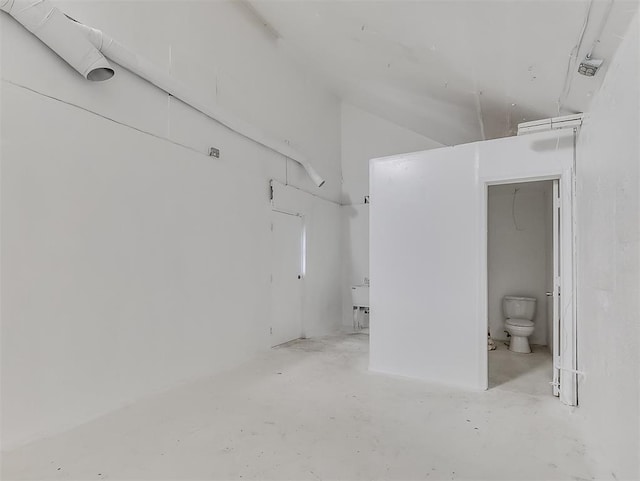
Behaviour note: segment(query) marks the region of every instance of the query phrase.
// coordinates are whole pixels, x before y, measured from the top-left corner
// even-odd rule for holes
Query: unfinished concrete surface
[[[36,442],[3,455],[2,479],[299,479],[591,479],[593,470],[582,437],[581,419],[549,394],[550,356],[542,347],[531,355],[518,355],[507,351],[503,343],[498,343],[498,350],[490,353],[491,389],[485,392],[471,392],[368,372],[368,336],[363,333],[336,337],[297,341],[274,349],[242,367],[153,396],[58,436]]]

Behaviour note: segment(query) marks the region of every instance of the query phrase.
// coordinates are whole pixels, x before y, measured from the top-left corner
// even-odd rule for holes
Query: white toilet
[[[528,338],[534,331],[534,324],[533,319],[535,315],[537,299],[528,297],[504,296],[502,305],[505,318],[505,328],[511,337],[509,350],[520,353],[531,353]]]

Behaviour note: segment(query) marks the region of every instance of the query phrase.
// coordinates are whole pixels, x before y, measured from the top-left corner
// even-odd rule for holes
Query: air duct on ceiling
[[[274,139],[255,127],[233,116],[219,107],[204,101],[188,87],[178,81],[146,59],[140,56],[101,31],[87,26],[67,17],[47,0],[0,0],[0,9],[8,13],[46,44],[85,77],[90,80],[105,80],[112,77],[114,72],[107,62],[106,57],[188,105],[237,133],[297,162],[303,167],[315,185],[321,187],[325,182],[306,158],[283,141]]]
[[[316,186],[321,187],[325,182],[306,159],[284,142],[273,139],[257,128],[233,116],[219,107],[204,101],[188,87],[157,67],[152,63],[99,30],[74,21],[70,21],[72,27],[84,35],[109,59],[151,83],[162,90],[232,130],[266,147],[294,160],[302,166]]]
[[[114,75],[114,71],[106,59],[92,43],[79,32],[71,31],[68,27],[69,21],[62,12],[45,0],[0,0],[0,9],[8,13],[55,52],[86,79],[94,81],[100,81],[108,79]]]

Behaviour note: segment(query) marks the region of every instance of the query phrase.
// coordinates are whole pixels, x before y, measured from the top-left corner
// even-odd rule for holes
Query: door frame
[[[484,354],[480,360],[480,367],[484,374],[488,389],[488,351],[486,345],[488,326],[488,187],[493,185],[552,180],[558,180],[560,189],[560,234],[561,304],[561,324],[559,341],[562,347],[558,366],[553,367],[559,369],[560,387],[560,400],[565,404],[573,406],[577,405],[577,366],[576,288],[575,277],[575,260],[576,256],[575,241],[575,137],[577,133],[574,128],[574,142],[573,163],[564,165],[559,169],[554,169],[545,174],[529,175],[525,173],[521,176],[514,173],[505,177],[486,176],[480,179],[479,199],[479,240],[481,271],[479,286],[479,304],[483,319],[482,328],[483,332],[482,341]]]

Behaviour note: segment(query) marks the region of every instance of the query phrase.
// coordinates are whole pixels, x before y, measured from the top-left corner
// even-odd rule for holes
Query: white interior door
[[[553,392],[554,396],[559,396],[560,368],[560,274],[560,210],[559,181],[554,179],[552,197],[553,201],[552,226],[552,258],[553,282],[551,294],[552,296],[552,325],[553,331],[552,335],[553,375]]]
[[[303,231],[303,222],[301,216],[277,212],[274,211],[272,225],[272,267],[271,290],[272,294],[271,325],[271,347],[302,337],[303,332],[302,321],[302,288],[303,244],[304,240]]]

